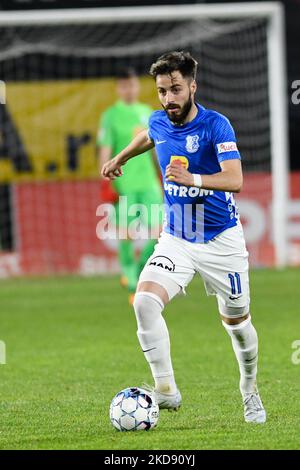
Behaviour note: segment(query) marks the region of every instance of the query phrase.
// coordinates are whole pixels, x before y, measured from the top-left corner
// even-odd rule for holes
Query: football
[[[119,431],[126,431],[149,430],[156,426],[159,418],[159,408],[155,401],[155,397],[150,392],[138,387],[130,387],[118,392],[112,400],[110,407],[110,419],[113,426]]]

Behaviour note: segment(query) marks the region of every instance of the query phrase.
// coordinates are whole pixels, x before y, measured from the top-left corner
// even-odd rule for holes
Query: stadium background
[[[38,54],[33,54],[28,61],[17,60],[15,68],[4,62],[0,63],[0,76],[4,77],[7,90],[7,104],[0,107],[1,136],[0,157],[0,244],[2,252],[0,256],[0,277],[27,274],[72,273],[93,274],[117,271],[116,244],[97,239],[94,232],[97,224],[96,208],[100,204],[98,174],[95,147],[95,140],[99,114],[115,100],[113,77],[115,71],[109,60],[94,61],[92,68],[76,64],[76,59],[62,67],[59,58],[54,55],[48,59],[47,67],[37,66]],[[300,75],[297,47],[298,32],[296,20],[299,16],[300,3],[295,0],[286,3],[288,66],[288,87],[286,91],[289,104],[290,164],[291,171],[288,228],[288,261],[290,265],[300,265],[300,180],[298,150],[300,145],[298,128],[300,123],[300,105],[293,105],[291,98],[291,85]],[[270,227],[272,190],[269,168],[259,167],[259,173],[247,173],[242,194],[237,197],[244,225],[252,266],[273,266],[275,258]],[[60,8],[103,6],[145,5],[151,2],[82,2],[36,1],[22,2],[16,1],[1,1],[1,9]],[[147,102],[155,108],[159,107],[151,79],[145,75],[148,65],[141,61],[134,63],[142,77],[141,100]],[[238,123],[233,121],[239,139]],[[163,5],[180,2],[155,2]],[[19,66],[22,71],[19,76],[15,71]],[[38,129],[39,138],[35,138]]]
[[[244,422],[238,386],[238,370],[229,340],[223,330],[216,312],[215,299],[206,296],[200,279],[196,277],[188,288],[187,297],[177,297],[165,312],[172,340],[173,361],[178,384],[183,394],[183,407],[179,413],[161,413],[159,427],[150,433],[116,433],[109,423],[108,412],[110,401],[118,390],[152,380],[138,345],[135,319],[125,293],[120,287],[118,276],[55,276],[66,272],[93,274],[118,271],[115,246],[103,246],[96,237],[96,208],[100,201],[94,142],[98,117],[102,109],[112,101],[113,82],[109,74],[70,79],[67,68],[55,67],[61,62],[52,60],[43,77],[35,61],[19,63],[20,67],[0,68],[0,81],[4,71],[7,78],[7,106],[0,105],[1,140],[0,145],[0,215],[1,233],[0,277],[22,276],[1,281],[0,354],[0,382],[2,431],[0,435],[0,449],[191,449],[299,449],[299,413],[300,321],[297,291],[299,284],[299,268],[251,270],[251,314],[259,335],[260,346],[259,373],[260,392],[268,413],[268,422],[262,427],[248,427]],[[300,215],[300,162],[298,158],[300,107],[291,103],[291,82],[300,79],[299,48],[299,0],[286,1],[288,72],[286,95],[289,106],[290,166],[293,171],[290,188],[295,216],[290,221],[291,262],[299,265]],[[258,176],[249,174],[240,201],[250,202],[247,236],[255,239],[250,249],[252,264],[273,264],[272,246],[268,230],[271,189],[270,176],[262,173]],[[27,0],[0,1],[0,8],[11,9],[86,7],[162,3],[153,1],[143,2]],[[144,76],[142,99],[153,105],[157,104],[152,82]],[[15,152],[9,153],[5,129],[12,138],[9,142]],[[51,276],[28,276],[28,274],[55,274]],[[0,34],[0,47],[4,39]],[[87,99],[89,111],[84,107]]]

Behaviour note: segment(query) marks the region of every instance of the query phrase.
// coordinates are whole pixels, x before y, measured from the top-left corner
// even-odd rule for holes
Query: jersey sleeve
[[[148,135],[150,139],[154,142],[155,142],[155,119],[156,111],[152,112],[149,118],[148,125]]]
[[[98,131],[96,141],[97,146],[102,146],[113,147],[113,133],[112,122],[108,113],[103,113],[99,120],[99,122]]]
[[[214,120],[212,124],[212,132],[211,136],[213,145],[219,162],[220,163],[225,160],[234,159],[241,159],[237,146],[235,134],[233,128],[228,119],[225,116],[219,115]]]

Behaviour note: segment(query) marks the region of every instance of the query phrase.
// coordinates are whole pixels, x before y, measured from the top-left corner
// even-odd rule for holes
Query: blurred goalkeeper
[[[140,344],[151,369],[155,384],[154,392],[160,408],[178,409],[181,403],[181,395],[176,384],[171,360],[169,334],[162,312],[166,304],[186,288],[196,272],[203,278],[207,293],[216,295],[218,310],[224,327],[231,339],[233,348],[240,370],[240,386],[244,407],[245,422],[262,423],[266,422],[266,414],[256,386],[258,351],[258,340],[256,331],[251,321],[248,270],[248,254],[233,194],[241,190],[243,179],[240,157],[233,128],[226,117],[195,102],[197,63],[190,54],[182,52],[172,52],[162,56],[151,66],[150,73],[154,77],[159,97],[163,110],[154,112],[150,118],[148,131],[143,131],[112,160],[102,168],[103,177],[115,179],[122,175],[122,167],[129,159],[155,146],[161,169],[165,193],[166,222],[154,252],[141,273],[134,302]],[[216,348],[216,361],[223,360]],[[188,317],[189,312],[181,312]]]
[[[151,229],[151,221],[150,216],[151,204],[161,204],[163,199],[157,170],[155,166],[152,153],[148,149],[139,159],[130,161],[123,177],[113,182],[113,188],[107,185],[107,181],[102,181],[102,200],[116,203],[116,222],[120,230],[124,223],[124,232],[119,243],[119,260],[122,274],[121,281],[122,286],[129,289],[129,301],[132,305],[139,275],[154,248],[155,240],[147,240],[137,259],[134,244],[127,233],[127,228],[134,220],[134,216],[127,216],[126,220],[121,216],[122,206],[118,201],[119,196],[126,196],[128,208],[134,204],[143,204],[146,208],[150,218],[142,221],[144,225]],[[135,71],[130,68],[124,68],[117,76],[116,89],[119,100],[104,112],[100,118],[97,145],[99,149],[100,168],[130,143],[133,138],[146,128],[152,111],[148,105],[138,102],[138,98],[140,91],[140,83]]]

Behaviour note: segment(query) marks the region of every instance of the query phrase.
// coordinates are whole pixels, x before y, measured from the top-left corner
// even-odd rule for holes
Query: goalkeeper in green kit
[[[117,77],[117,92],[119,100],[102,114],[100,118],[97,145],[99,153],[100,169],[111,158],[117,154],[131,142],[135,135],[148,126],[148,120],[153,110],[148,105],[138,102],[140,87],[138,77],[133,69],[124,69]],[[149,229],[157,229],[152,225],[158,222],[150,220],[151,210],[151,204],[162,204],[163,200],[161,187],[151,151],[147,151],[138,158],[129,161],[123,176],[113,181],[113,188],[118,196],[126,196],[128,209],[132,204],[143,204],[147,210],[148,220],[142,221]],[[135,252],[134,243],[130,238],[125,227],[126,232],[119,241],[119,258],[121,269],[121,284],[129,289],[129,302],[133,304],[134,294],[139,275],[149,257],[152,253],[156,240],[146,240],[146,241],[137,259]],[[116,212],[116,222],[120,231],[124,218],[124,213],[121,218],[121,204],[117,201],[115,206]],[[135,217],[126,215],[126,228]],[[104,186],[107,182],[102,181]]]

